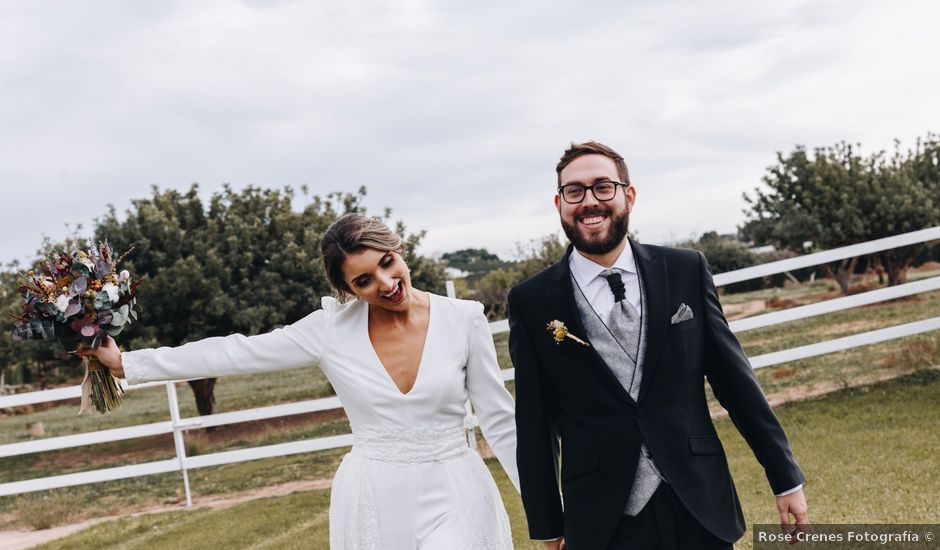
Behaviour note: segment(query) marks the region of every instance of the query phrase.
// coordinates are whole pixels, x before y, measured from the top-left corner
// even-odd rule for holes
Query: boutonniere
[[[557,320],[553,320],[547,324],[547,330],[552,333],[556,344],[560,344],[565,338],[569,338],[584,346],[589,346],[591,345],[587,342],[570,333],[564,322]]]

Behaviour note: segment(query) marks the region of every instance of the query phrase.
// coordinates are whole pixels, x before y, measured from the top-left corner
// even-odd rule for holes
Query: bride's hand
[[[115,341],[110,335],[106,335],[99,347],[95,350],[89,349],[76,350],[76,354],[83,356],[94,356],[106,367],[115,378],[124,378],[124,372],[121,360],[121,353]]]

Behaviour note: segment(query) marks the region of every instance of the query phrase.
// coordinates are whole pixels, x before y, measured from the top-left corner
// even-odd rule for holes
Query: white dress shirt
[[[588,302],[599,316],[606,322],[615,304],[614,296],[606,278],[599,275],[606,269],[617,269],[622,270],[621,277],[625,286],[626,298],[638,313],[642,316],[640,283],[634,255],[631,247],[628,243],[610,268],[606,268],[583,256],[576,249],[569,257],[569,266],[576,281]]]

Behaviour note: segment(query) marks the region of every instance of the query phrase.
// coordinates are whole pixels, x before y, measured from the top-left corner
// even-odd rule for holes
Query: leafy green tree
[[[549,234],[537,239],[533,239],[524,244],[517,244],[516,251],[517,262],[516,270],[518,274],[516,284],[530,277],[556,263],[564,256],[568,246],[567,240],[563,238],[558,234]]]
[[[442,255],[441,259],[450,267],[471,273],[481,272],[487,272],[500,267],[505,267],[507,263],[501,260],[497,255],[490,252],[484,248],[468,248],[446,253]]]
[[[506,298],[510,289],[521,280],[519,270],[498,268],[489,272],[478,281],[474,299],[480,302],[484,305],[488,319],[497,320],[507,318]]]
[[[918,230],[940,224],[940,143],[935,136],[928,135],[927,140],[918,140],[914,148],[902,154],[899,143],[895,143],[895,150],[890,159],[883,151],[872,156],[873,167],[869,193],[860,198],[867,218],[866,230],[867,240]],[[926,245],[922,243],[884,251],[875,255],[874,262],[887,273],[889,287],[906,282],[906,274],[916,258],[926,249]]]
[[[845,246],[940,224],[940,184],[940,167],[937,163],[937,138],[929,134],[915,149],[902,154],[898,142],[890,159],[883,151],[863,158],[854,147],[843,142],[832,147],[817,148],[811,156],[802,146],[787,155],[778,153],[776,164],[770,167],[763,179],[766,188],[756,188],[752,195],[745,194],[747,220],[740,230],[743,235],[759,244],[768,244],[798,252],[807,252]],[[878,259],[889,273],[889,285],[904,282],[905,272],[923,245],[884,252]],[[851,258],[823,267],[827,274],[838,281],[844,294],[849,292],[849,282],[860,258]]]
[[[756,255],[742,242],[736,238],[727,236],[721,236],[715,231],[705,232],[698,240],[690,240],[678,243],[677,246],[701,251],[707,259],[713,273],[722,273],[752,266],[759,263]],[[744,281],[727,286],[726,290],[730,292],[739,292],[762,287],[762,281],[757,280],[753,281]]]

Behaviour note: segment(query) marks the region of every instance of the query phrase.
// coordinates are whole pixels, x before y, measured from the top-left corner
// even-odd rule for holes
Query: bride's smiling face
[[[410,307],[413,300],[411,283],[408,267],[400,253],[395,251],[388,252],[370,248],[366,248],[358,252],[347,255],[343,264],[344,279],[350,290],[360,299],[371,305],[394,311],[405,311]]]

